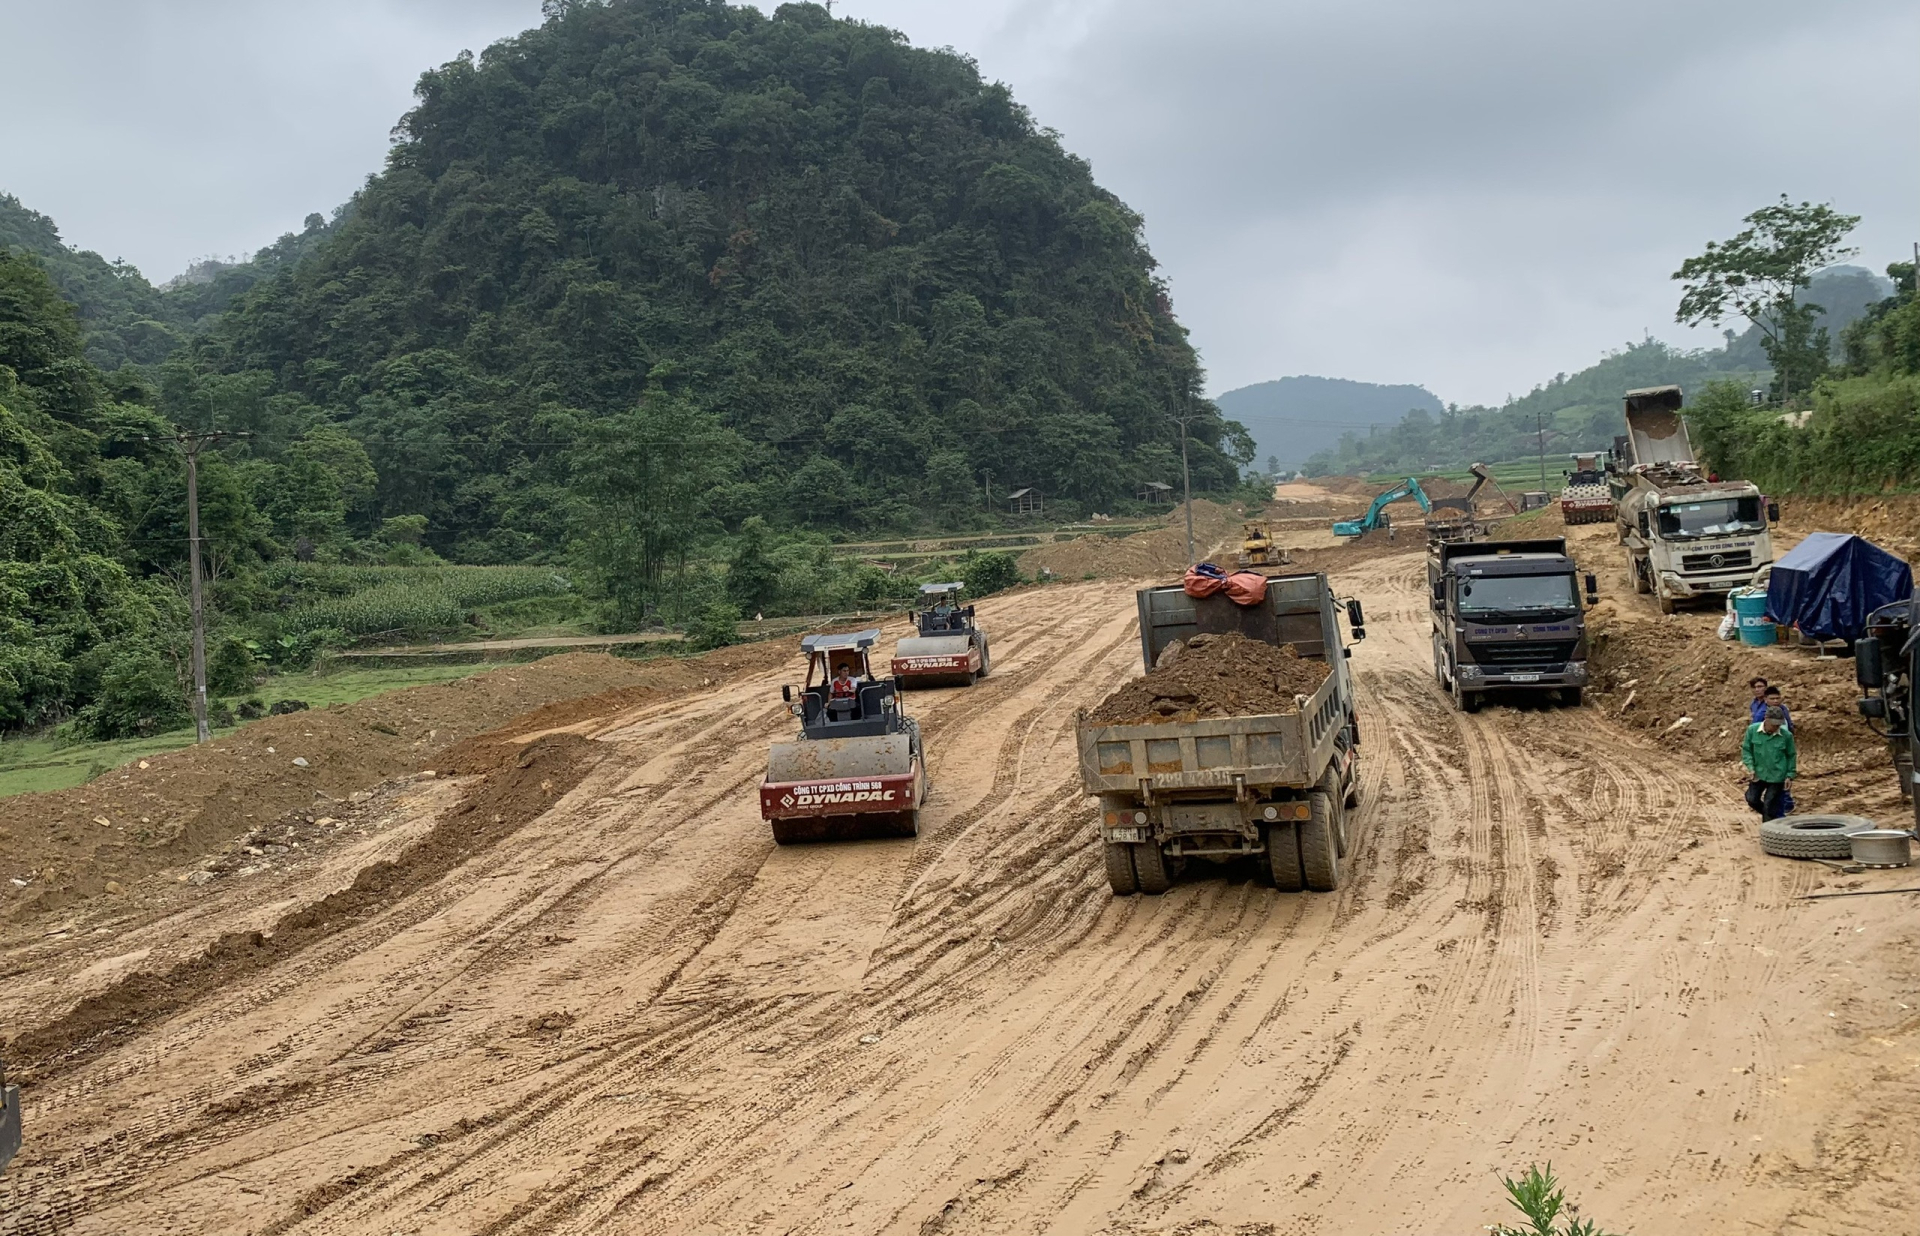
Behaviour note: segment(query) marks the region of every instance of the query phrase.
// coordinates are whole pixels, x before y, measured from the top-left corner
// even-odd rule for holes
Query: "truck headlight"
[[[1457,667],[1457,675],[1462,679],[1478,679],[1484,676],[1483,670],[1476,664],[1463,664]]]

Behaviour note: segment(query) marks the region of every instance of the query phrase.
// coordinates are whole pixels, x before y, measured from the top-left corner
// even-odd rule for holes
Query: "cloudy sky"
[[[837,0],[836,13],[896,26],[921,45],[950,45],[977,58],[1138,211],[1218,390],[1294,373],[1424,384],[1447,400],[1498,402],[1646,332],[1675,341],[1706,342],[1673,324],[1671,270],[1706,240],[1732,233],[1742,215],[1784,192],[1862,214],[1860,262],[1878,269],[1920,239],[1920,20],[1913,0],[1561,0]],[[0,0],[0,44],[10,71],[0,112],[0,187],[59,220],[69,241],[132,261],[158,281],[205,255],[247,252],[344,199],[379,162],[419,70],[537,21],[538,0],[59,0]]]

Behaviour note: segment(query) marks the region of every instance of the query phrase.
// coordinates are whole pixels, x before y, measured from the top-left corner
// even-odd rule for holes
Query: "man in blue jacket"
[[[1764,821],[1782,817],[1781,800],[1784,792],[1790,792],[1797,773],[1797,751],[1793,735],[1784,725],[1786,713],[1778,705],[1766,709],[1762,720],[1748,727],[1741,744],[1741,760],[1750,778],[1745,799]]]

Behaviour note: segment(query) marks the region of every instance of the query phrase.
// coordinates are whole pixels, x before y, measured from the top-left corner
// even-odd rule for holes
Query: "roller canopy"
[[[1885,603],[1907,600],[1913,593],[1912,569],[1906,562],[1859,536],[1816,531],[1773,565],[1767,592],[1768,615],[1774,622],[1793,625],[1805,634],[1820,639],[1855,639],[1863,634],[1868,614]]]
[[[801,643],[802,651],[810,655],[815,652],[845,649],[864,650],[870,648],[877,642],[880,632],[876,627],[857,632],[841,634],[817,634],[804,637]]]

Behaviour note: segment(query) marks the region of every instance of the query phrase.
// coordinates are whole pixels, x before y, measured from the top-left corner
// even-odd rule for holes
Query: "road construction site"
[[[1075,752],[1075,716],[1142,672],[1132,579],[1096,577],[979,600],[993,674],[964,689],[913,693],[932,785],[918,838],[776,847],[755,803],[769,745],[793,732],[779,688],[799,675],[791,639],[654,669],[598,658],[621,677],[447,744],[389,716],[360,785],[352,746],[330,746],[310,800],[284,790],[222,846],[207,828],[113,891],[81,871],[68,895],[0,917],[0,1025],[27,1098],[28,1146],[0,1180],[0,1233],[1304,1233],[1475,1232],[1501,1213],[1498,1174],[1549,1161],[1587,1211],[1628,1232],[1880,1234],[1909,1227],[1920,1157],[1920,964],[1911,896],[1800,901],[1803,894],[1905,886],[1908,872],[1851,874],[1762,856],[1728,759],[1741,717],[1707,713],[1751,669],[1712,639],[1717,611],[1663,616],[1633,590],[1609,526],[1566,529],[1572,552],[1601,577],[1595,685],[1584,706],[1454,708],[1434,683],[1423,545],[1379,539],[1324,548],[1325,519],[1276,507],[1275,539],[1365,605],[1369,638],[1352,649],[1362,769],[1340,889],[1284,894],[1232,865],[1153,897],[1112,895]],[[1812,795],[1867,814],[1904,812],[1879,743],[1840,711],[1849,665],[1771,649],[1760,672],[1797,682]],[[293,716],[227,740],[277,770],[315,721]],[[597,659],[564,657],[573,684]],[[911,630],[892,621],[878,654]]]

